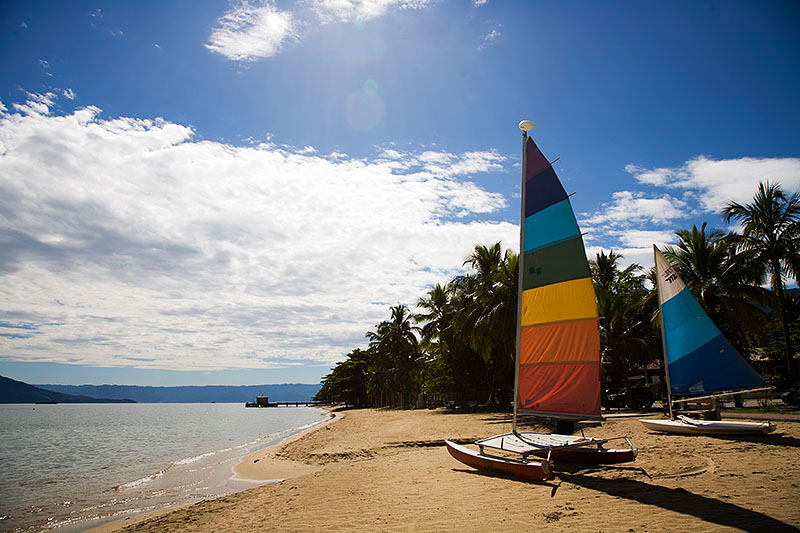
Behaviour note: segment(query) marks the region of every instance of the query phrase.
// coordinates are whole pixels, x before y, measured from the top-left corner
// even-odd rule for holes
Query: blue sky
[[[779,180],[788,191],[800,191],[800,36],[800,6],[795,2],[545,2],[413,0],[331,0],[291,2],[0,2],[0,374],[35,383],[228,384],[315,382],[351,349],[365,346],[364,333],[387,316],[390,304],[413,304],[431,285],[453,277],[474,244],[500,242],[517,249],[521,118],[535,121],[534,139],[552,160],[573,202],[590,254],[613,248],[629,261],[652,267],[652,244],[674,243],[674,231],[706,220],[713,228],[728,229],[717,213],[726,200],[748,201],[760,179]]]

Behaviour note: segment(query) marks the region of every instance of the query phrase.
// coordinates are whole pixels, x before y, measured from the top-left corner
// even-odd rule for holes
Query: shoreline
[[[321,466],[311,465],[281,455],[281,448],[309,434],[319,430],[343,418],[345,414],[321,408],[330,415],[329,419],[288,437],[277,443],[242,457],[238,463],[232,467],[233,475],[230,479],[263,483],[271,483],[278,482],[321,470]]]
[[[344,414],[333,412],[328,408],[316,407],[328,414],[329,418],[304,429],[268,446],[250,453],[242,457],[231,467],[229,479],[234,482],[253,484],[249,487],[242,487],[230,494],[234,494],[271,483],[275,483],[309,473],[312,467],[296,461],[278,458],[279,450],[285,445],[341,419]],[[99,519],[100,523],[88,529],[82,528],[80,524],[66,525],[53,530],[57,532],[70,533],[74,531],[84,531],[88,533],[112,533],[147,520],[153,519],[180,509],[193,506],[200,502],[175,505],[160,509],[139,512],[123,517],[110,517]],[[265,477],[264,471],[274,472],[274,477]]]
[[[570,466],[556,468],[554,478],[543,482],[528,482],[482,474],[452,459],[443,447],[444,438],[465,442],[509,431],[509,413],[465,413],[442,410],[394,410],[351,409],[334,424],[321,425],[277,446],[276,461],[295,461],[319,470],[236,493],[121,524],[123,533],[174,531],[254,532],[267,531],[478,531],[491,526],[537,528],[558,532],[635,530],[796,531],[800,524],[800,464],[800,422],[780,422],[776,433],[756,438],[720,438],[649,433],[636,418],[620,417],[584,429],[587,436],[629,436],[640,451],[636,462],[602,468]]]

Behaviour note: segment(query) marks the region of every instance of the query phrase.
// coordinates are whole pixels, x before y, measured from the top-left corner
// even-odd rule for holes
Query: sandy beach
[[[157,515],[118,522],[106,529],[126,532],[199,531],[471,531],[506,528],[541,528],[548,531],[796,531],[800,523],[800,422],[779,422],[777,432],[765,437],[716,438],[648,433],[635,417],[610,418],[602,426],[585,428],[587,436],[630,436],[640,450],[637,462],[613,467],[558,469],[552,479],[545,482],[524,482],[478,473],[452,459],[441,442],[446,438],[466,442],[510,430],[510,416],[502,413],[462,413],[439,410],[396,411],[367,409],[340,411],[334,421],[281,444],[246,457],[235,469],[237,477],[285,480]]]

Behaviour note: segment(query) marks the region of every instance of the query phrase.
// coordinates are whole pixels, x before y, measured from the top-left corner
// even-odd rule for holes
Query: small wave
[[[203,459],[214,456],[218,454],[229,452],[251,447],[262,443],[265,441],[279,441],[289,435],[295,434],[323,423],[333,417],[328,417],[324,419],[300,426],[283,430],[276,433],[265,435],[257,439],[245,443],[198,455],[177,460],[171,463],[170,465],[156,473],[130,482],[121,484],[113,487],[117,491],[134,488],[153,481],[161,477],[174,466],[183,466],[195,463]]]
[[[161,477],[165,474],[166,469],[158,472],[154,474],[141,478],[137,480],[115,486],[114,489],[118,491],[121,490],[132,488],[151,482]]]
[[[192,457],[181,459],[172,463],[172,464],[177,466],[191,464],[200,460],[204,458],[213,456],[226,450],[221,450],[219,451],[209,452]]]

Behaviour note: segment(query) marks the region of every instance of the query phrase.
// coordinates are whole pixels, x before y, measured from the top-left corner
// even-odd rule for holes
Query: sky
[[[652,245],[675,244],[675,231],[705,222],[713,229],[735,229],[718,214],[727,201],[749,202],[760,180],[778,181],[787,192],[800,191],[800,3],[793,1],[591,1],[406,0],[50,2],[0,1],[0,374],[31,383],[172,385],[209,384],[316,383],[353,349],[366,347],[365,333],[389,316],[390,305],[413,305],[433,286],[464,272],[463,261],[475,245],[499,242],[518,250],[522,118],[537,124],[532,137],[551,161],[571,198],[590,258],[602,250],[623,254],[622,263],[652,267]]]

